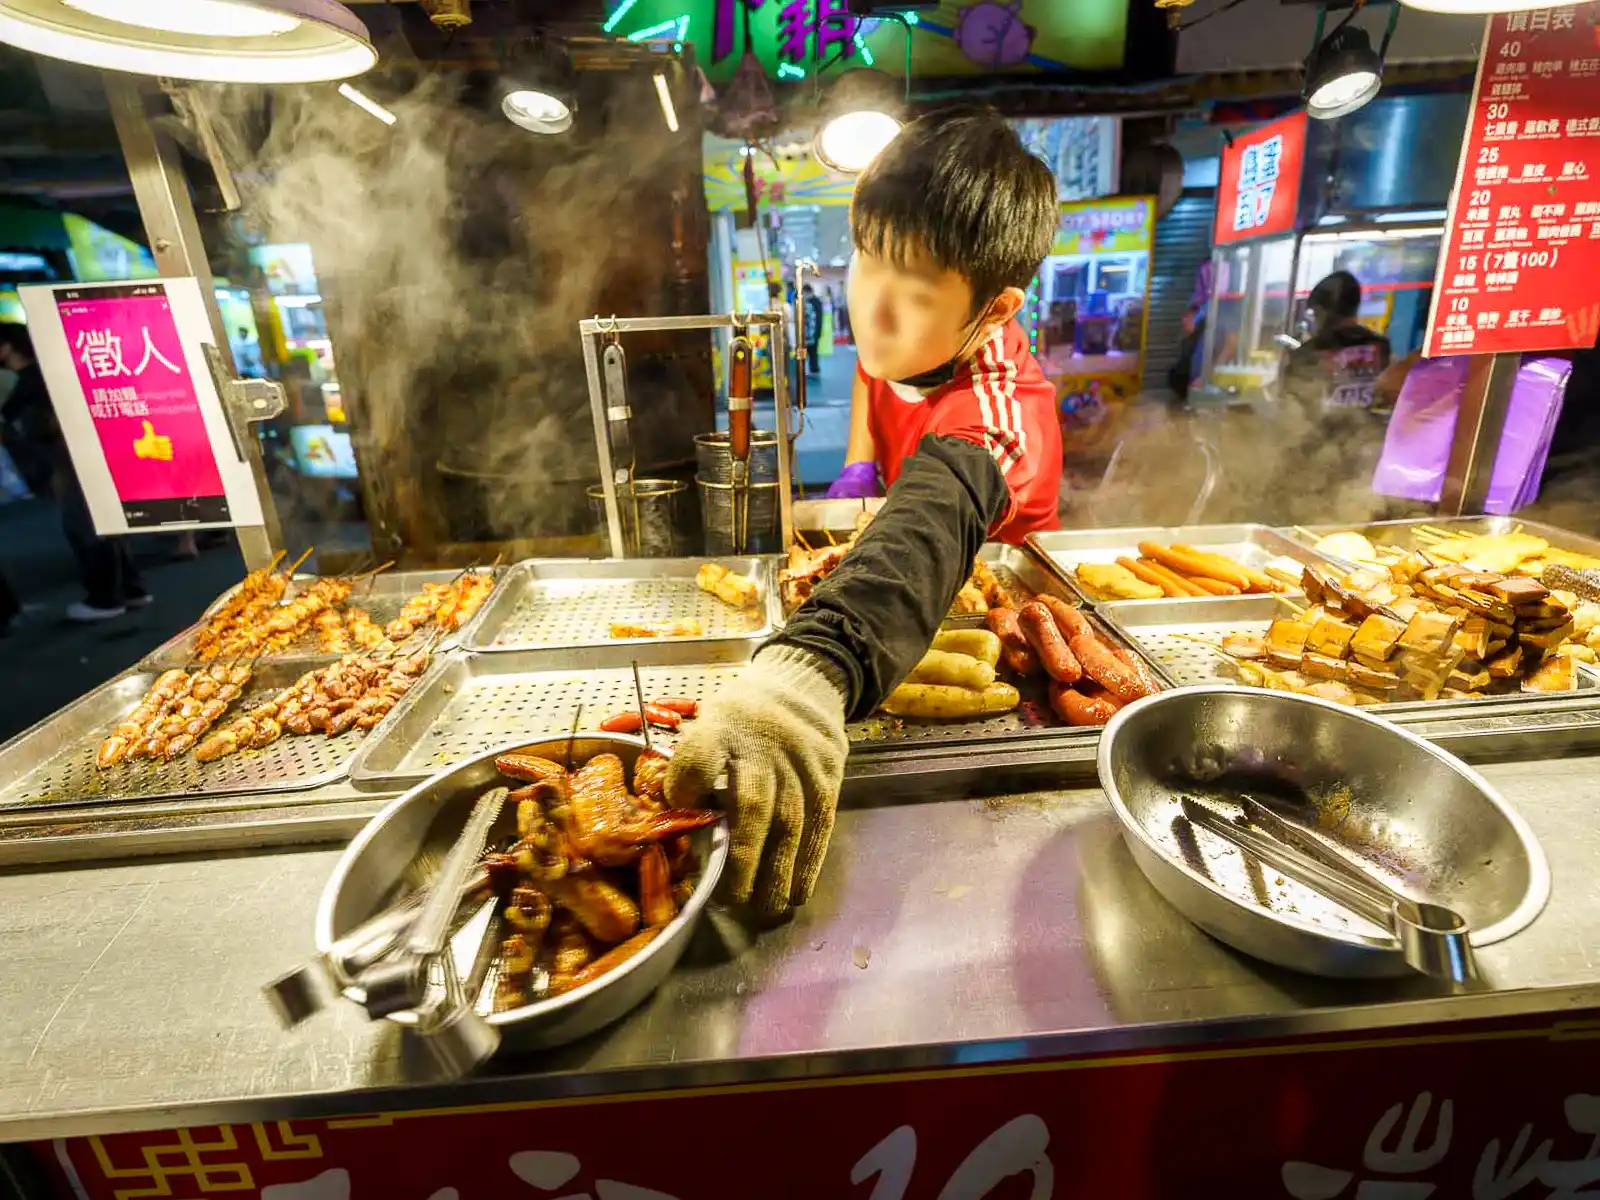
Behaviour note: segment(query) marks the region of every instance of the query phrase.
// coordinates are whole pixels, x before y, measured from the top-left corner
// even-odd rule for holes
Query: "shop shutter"
[[[1187,190],[1174,206],[1157,224],[1151,266],[1150,301],[1143,386],[1145,392],[1168,393],[1167,373],[1177,357],[1183,336],[1181,319],[1192,294],[1199,265],[1211,254],[1215,199],[1214,190]]]

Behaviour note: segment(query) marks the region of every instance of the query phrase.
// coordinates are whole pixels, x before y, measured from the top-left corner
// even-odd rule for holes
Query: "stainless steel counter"
[[[1210,940],[1167,907],[1137,872],[1097,789],[971,801],[924,800],[845,810],[818,899],[791,924],[755,939],[721,913],[665,988],[623,1024],[556,1054],[502,1063],[489,1076],[454,1085],[427,1084],[395,1032],[345,1005],[292,1034],[279,1031],[257,989],[311,951],[312,909],[338,851],[319,848],[34,870],[0,878],[0,1140],[433,1105],[491,1102],[677,1085],[1016,1058],[1600,1007],[1593,929],[1600,927],[1600,758],[1486,766],[1485,773],[1527,817],[1547,851],[1555,883],[1551,906],[1527,932],[1480,955],[1489,990],[1444,998],[1425,981],[1352,985],[1291,975],[1250,962]]]

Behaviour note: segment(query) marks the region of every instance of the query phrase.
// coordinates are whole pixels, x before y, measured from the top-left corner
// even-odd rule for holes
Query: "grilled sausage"
[[[1011,672],[1020,677],[1031,677],[1039,672],[1038,661],[1019,624],[1016,611],[1008,607],[996,607],[990,609],[986,617],[986,622],[990,631],[996,635],[1001,644],[1001,659]]]
[[[1109,646],[1090,634],[1071,639],[1070,646],[1072,653],[1077,656],[1084,674],[1110,692],[1119,700],[1125,703],[1135,701],[1148,693],[1138,674],[1116,655]]]
[[[1082,667],[1061,631],[1050,609],[1037,600],[1023,606],[1017,615],[1019,623],[1039,661],[1051,678],[1065,684],[1076,683],[1083,675]]]
[[[1092,629],[1087,620],[1077,608],[1058,597],[1042,593],[1035,600],[1049,610],[1064,638],[1068,640],[1081,634],[1092,633]]]
[[[1116,699],[1103,689],[1096,687],[1085,693],[1058,683],[1051,683],[1049,694],[1051,707],[1061,719],[1075,726],[1096,726],[1106,724],[1116,712],[1120,706]]]

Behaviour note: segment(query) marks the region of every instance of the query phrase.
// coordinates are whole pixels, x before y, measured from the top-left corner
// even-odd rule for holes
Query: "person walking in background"
[[[142,607],[152,602],[123,539],[98,536],[80,483],[73,468],[28,331],[22,325],[0,324],[0,365],[16,373],[17,382],[0,411],[0,425],[6,447],[31,491],[37,496],[52,498],[60,508],[63,530],[76,559],[86,596],[66,609],[68,618],[82,623],[124,616],[128,607]]]
[[[806,283],[803,289],[804,337],[807,350],[807,376],[819,376],[821,371],[819,349],[823,320],[822,304],[812,284]]]

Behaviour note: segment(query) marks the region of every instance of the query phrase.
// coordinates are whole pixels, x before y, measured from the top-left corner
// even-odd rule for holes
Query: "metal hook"
[[[597,316],[596,320],[600,322],[601,333],[615,341],[620,340],[620,331],[618,327],[618,319],[614,313],[610,317],[603,320]]]

